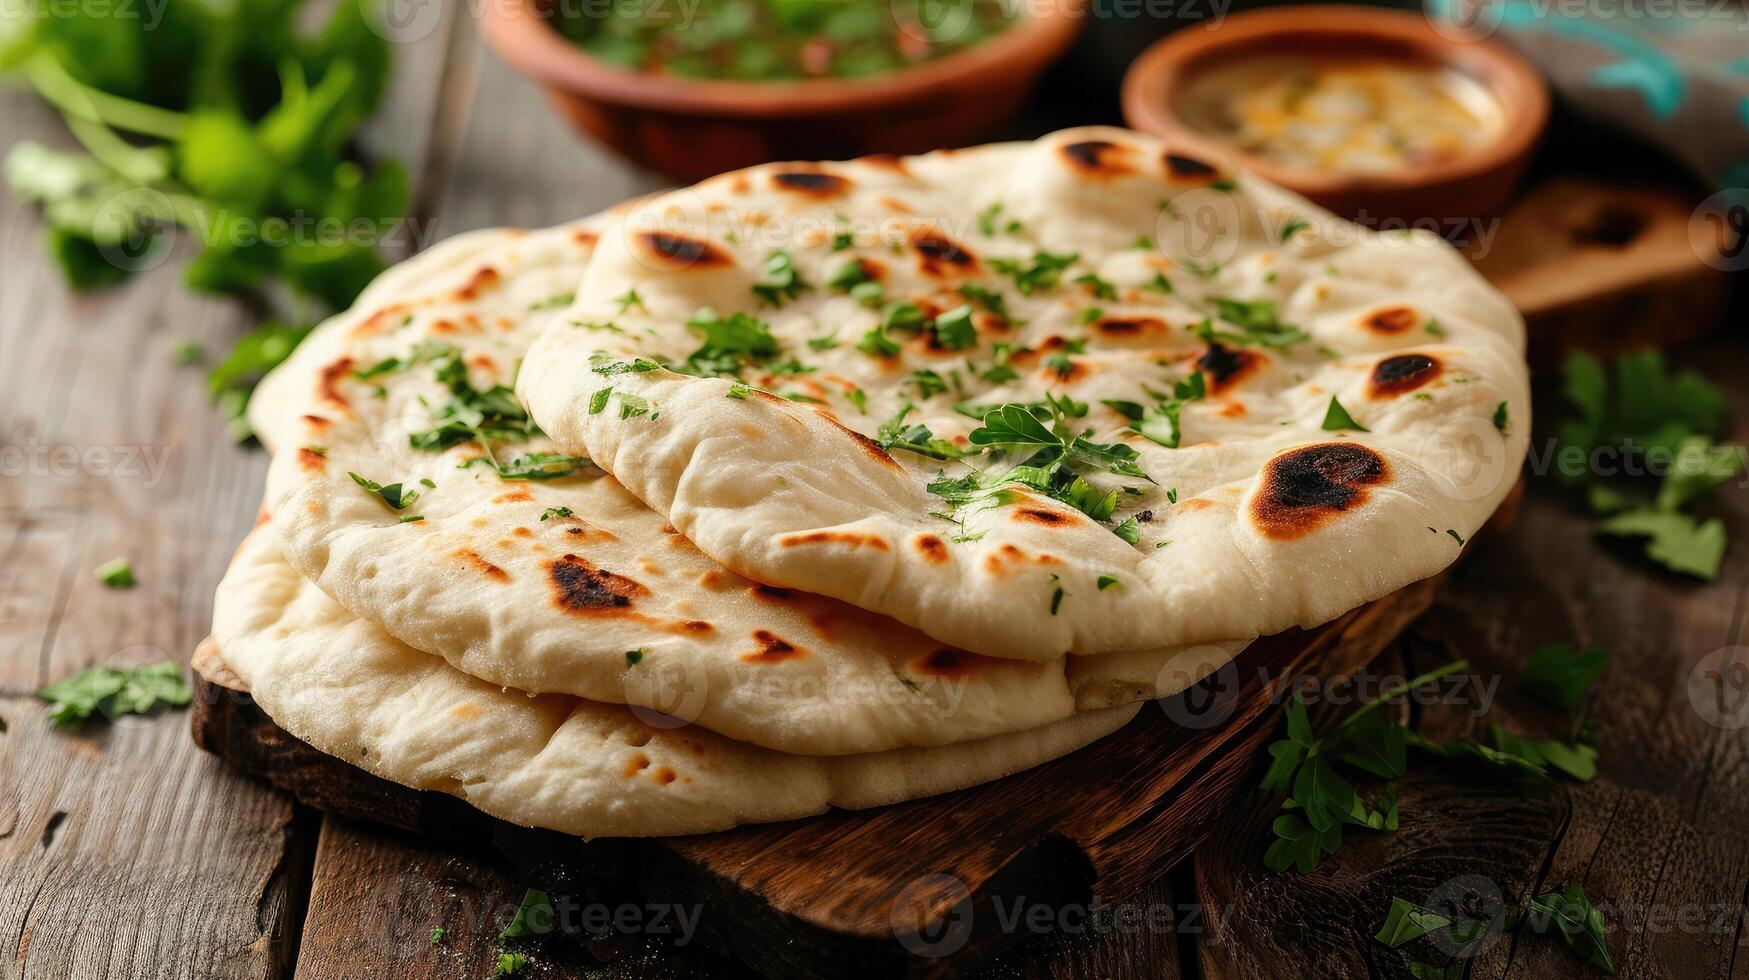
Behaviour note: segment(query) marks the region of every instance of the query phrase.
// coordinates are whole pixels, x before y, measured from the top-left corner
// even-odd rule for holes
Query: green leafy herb
[[[773,336],[767,323],[743,312],[736,312],[725,318],[708,306],[695,311],[686,326],[704,336],[704,343],[684,361],[672,369],[682,373],[699,376],[736,376],[746,364],[762,362],[781,354],[781,347]]]
[[[1053,288],[1058,284],[1064,271],[1079,258],[1077,253],[1056,253],[1040,250],[1034,254],[1030,263],[1023,263],[1017,260],[998,258],[990,260],[991,267],[999,273],[1010,277],[1023,295],[1030,296],[1036,292]]]
[[[131,563],[126,557],[118,557],[99,566],[94,572],[97,579],[106,586],[113,589],[132,588],[136,583]]]
[[[786,251],[776,250],[769,255],[763,269],[764,278],[752,286],[752,290],[760,299],[763,304],[780,307],[787,301],[812,288],[795,270],[791,256]]]
[[[207,355],[204,346],[196,342],[186,341],[177,344],[173,351],[173,357],[176,364],[180,366],[190,366],[204,363]]]
[[[897,449],[936,459],[949,460],[960,458],[966,454],[950,441],[935,436],[929,428],[921,424],[906,425],[905,420],[914,407],[907,401],[893,417],[882,423],[877,432],[876,441],[883,450],[891,451]]]
[[[227,421],[228,432],[235,441],[241,442],[253,436],[245,414],[249,399],[256,385],[266,374],[285,360],[311,330],[314,325],[287,325],[270,321],[252,330],[239,339],[229,354],[209,371],[207,379],[208,394],[220,413]]]
[[[504,952],[500,951],[496,959],[494,969],[494,976],[513,976],[525,969],[529,962],[529,955],[519,952]]]
[[[1701,521],[1687,514],[1654,508],[1633,508],[1602,521],[1597,527],[1599,533],[1612,536],[1647,538],[1646,553],[1648,557],[1673,571],[1684,573],[1709,581],[1716,580],[1728,542],[1724,522],[1718,518]]]
[[[112,718],[127,714],[146,714],[160,704],[180,708],[192,702],[192,695],[182,678],[181,669],[175,662],[166,661],[129,670],[100,667],[90,669],[42,689],[37,696],[50,703],[47,717],[56,725],[76,727],[97,715]]]
[[[550,934],[554,926],[554,912],[548,893],[542,890],[530,888],[525,893],[510,923],[500,934],[501,939],[525,938]]]
[[[641,662],[645,655],[641,649],[627,650],[624,655],[628,666],[634,666]]]
[[[1284,244],[1291,240],[1295,234],[1309,226],[1308,222],[1298,217],[1292,217],[1279,228],[1277,240],[1278,244]]]
[[[617,304],[619,313],[623,315],[634,306],[647,313],[648,309],[645,305],[643,300],[635,288],[630,288],[625,293],[612,299]]]
[[[1013,322],[1014,318],[1008,310],[1006,299],[1001,293],[973,283],[964,283],[957,287],[957,291],[967,300],[1006,321]]]
[[[529,304],[528,308],[530,312],[551,309],[557,309],[570,306],[575,298],[575,292],[563,292]]]
[[[827,281],[827,285],[841,291],[848,291],[855,286],[872,281],[862,261],[858,259],[852,258],[846,260],[830,277]]]
[[[441,926],[433,928],[430,933],[430,943],[433,945],[438,945],[442,943],[447,935],[447,929]]]
[[[914,304],[906,301],[894,301],[883,307],[881,327],[885,329],[912,332],[922,329],[927,320],[922,310]]]
[[[1129,428],[1158,444],[1170,448],[1178,448],[1181,440],[1180,417],[1184,405],[1206,398],[1206,384],[1202,372],[1195,372],[1186,379],[1176,382],[1170,396],[1144,389],[1156,400],[1154,406],[1146,407],[1134,402],[1118,400],[1108,400],[1101,403],[1123,415],[1130,421]]]
[[[1518,688],[1556,706],[1569,710],[1578,707],[1585,694],[1608,667],[1610,654],[1599,648],[1580,650],[1569,644],[1554,644],[1539,648],[1531,654],[1520,672],[1517,683]]]
[[[1569,743],[1555,739],[1540,739],[1512,734],[1497,724],[1490,726],[1490,735],[1494,748],[1503,753],[1513,756],[1541,769],[1553,768],[1580,781],[1589,781],[1596,776],[1596,749],[1590,745]]]
[[[1508,404],[1505,400],[1496,405],[1492,420],[1495,428],[1503,435],[1508,434],[1510,422],[1508,412]]]
[[[400,511],[405,509],[418,499],[420,495],[418,491],[404,490],[402,483],[383,485],[349,470],[349,475],[356,484],[375,495],[393,510]]]
[[[956,307],[941,314],[933,321],[932,327],[937,343],[944,348],[952,350],[963,350],[977,345],[977,333],[972,321],[973,309],[968,304]]]
[[[1364,432],[1371,431],[1356,422],[1350,414],[1333,395],[1330,400],[1327,411],[1322,423],[1322,428],[1327,431],[1337,431],[1348,430]]]
[[[409,435],[409,443],[413,448],[430,452],[439,452],[465,442],[474,441],[489,449],[490,441],[525,442],[539,431],[510,388],[498,383],[480,390],[473,386],[461,351],[452,347],[435,355],[437,380],[449,390],[452,399],[433,415],[434,428]]]
[[[1121,581],[1113,575],[1100,575],[1097,579],[1096,583],[1098,590],[1103,591],[1112,588],[1121,587]]]
[[[567,506],[557,506],[546,509],[540,517],[540,521],[544,522],[550,519],[565,519],[575,517],[573,510]]]
[[[1551,927],[1556,928],[1567,946],[1579,957],[1605,973],[1614,974],[1615,967],[1608,951],[1602,914],[1587,898],[1581,884],[1575,882],[1562,889],[1550,891],[1532,898],[1528,904],[1531,928],[1539,933],[1546,933]]]
[[[890,357],[897,356],[901,349],[899,344],[887,337],[881,326],[870,329],[857,344],[857,349],[863,353],[873,357]]]
[[[1117,301],[1119,297],[1115,286],[1093,273],[1086,273],[1072,279],[1074,283],[1086,286],[1091,294],[1099,299],[1107,301]]]
[[[1219,319],[1240,328],[1240,333],[1218,330],[1209,325],[1199,328],[1205,339],[1215,339],[1234,344],[1274,347],[1282,347],[1308,339],[1309,335],[1299,327],[1282,323],[1274,302],[1270,300],[1242,301],[1215,297],[1212,301]]]

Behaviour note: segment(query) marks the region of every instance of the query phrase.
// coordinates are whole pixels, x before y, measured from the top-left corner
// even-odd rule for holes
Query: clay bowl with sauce
[[[1150,47],[1131,65],[1123,84],[1123,110],[1131,127],[1161,136],[1179,147],[1249,169],[1342,215],[1369,223],[1386,220],[1457,219],[1498,214],[1523,172],[1548,119],[1548,87],[1533,65],[1496,41],[1447,38],[1421,14],[1345,5],[1276,8],[1236,15],[1214,28],[1186,27]],[[1347,127],[1306,114],[1365,103],[1378,116]],[[1326,138],[1339,129],[1351,143]]]
[[[548,23],[539,0],[507,0],[486,5],[482,25],[487,42],[511,65],[543,87],[556,109],[574,125],[627,157],[682,180],[696,180],[738,168],[776,160],[841,159],[875,153],[911,153],[975,143],[992,134],[1021,109],[1043,71],[1069,48],[1083,24],[1081,0],[1035,5],[995,36],[944,56],[888,72],[861,77],[766,81],[698,79],[629,69],[592,56],[570,43]]]

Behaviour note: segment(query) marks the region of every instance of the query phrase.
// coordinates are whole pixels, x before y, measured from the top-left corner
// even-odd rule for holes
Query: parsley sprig
[[[1586,461],[1580,470],[1561,469],[1561,477],[1584,494],[1600,534],[1644,539],[1646,557],[1670,570],[1709,581],[1716,579],[1727,547],[1726,525],[1717,517],[1702,521],[1687,511],[1739,472],[1743,462],[1743,447],[1717,443],[1729,408],[1724,392],[1694,372],[1669,373],[1659,352],[1650,351],[1622,356],[1607,370],[1598,360],[1581,353],[1570,354],[1564,366],[1564,395],[1578,412],[1560,425],[1561,460],[1570,456]],[[1606,454],[1622,458],[1621,470],[1630,470],[1625,459],[1662,457],[1673,461],[1649,502],[1635,502],[1633,480],[1606,481],[1592,464]]]

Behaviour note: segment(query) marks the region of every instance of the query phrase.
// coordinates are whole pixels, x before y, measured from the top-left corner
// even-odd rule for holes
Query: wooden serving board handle
[[[1459,242],[1479,270],[1518,307],[1528,321],[1531,362],[1544,367],[1574,348],[1608,356],[1646,347],[1665,348],[1694,339],[1721,323],[1734,285],[1729,274],[1707,263],[1691,233],[1696,202],[1681,191],[1604,182],[1576,177],[1555,177],[1529,190],[1500,221]]]

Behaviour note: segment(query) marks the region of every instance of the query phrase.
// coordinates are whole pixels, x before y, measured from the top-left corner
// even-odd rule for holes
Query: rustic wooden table
[[[193,747],[183,715],[123,720],[75,735],[50,728],[34,690],[94,664],[186,660],[208,624],[212,592],[234,545],[253,521],[266,461],[260,450],[233,446],[206,401],[197,369],[174,366],[173,348],[188,340],[221,352],[252,320],[247,310],[185,291],[174,261],[111,292],[73,297],[44,258],[35,214],[8,198],[0,247],[0,777],[0,977],[488,977],[500,927],[523,887],[492,854],[458,852],[319,814],[234,774]],[[1467,656],[1486,674],[1512,674],[1528,649],[1557,640],[1608,646],[1615,658],[1594,705],[1601,773],[1595,782],[1525,789],[1437,771],[1406,784],[1401,831],[1360,841],[1310,876],[1273,877],[1257,865],[1263,806],[1242,808],[1196,856],[1087,923],[1071,910],[1065,932],[1027,942],[991,971],[997,976],[1146,976],[1407,975],[1399,957],[1371,941],[1392,895],[1421,899],[1457,875],[1482,875],[1508,898],[1578,880],[1607,914],[1610,947],[1623,976],[1749,977],[1743,904],[1749,879],[1749,729],[1712,726],[1689,703],[1689,676],[1705,655],[1742,641],[1749,548],[1735,547],[1718,584],[1679,583],[1596,541],[1548,485],[1534,479],[1516,529],[1479,549],[1445,597],[1377,668],[1401,672]],[[370,149],[411,162],[420,241],[492,224],[547,225],[661,186],[562,129],[529,87],[482,49],[470,22],[451,5],[429,32],[397,45],[400,73],[370,135]],[[526,976],[688,976],[737,972],[707,951],[624,935],[543,955]],[[1585,971],[1557,942],[1501,939],[1474,960],[1471,976],[1578,976]],[[1749,433],[1749,353],[1716,342],[1688,355],[1738,395],[1735,433]],[[67,145],[55,117],[25,94],[0,95],[0,132]],[[1459,704],[1419,710],[1421,730],[1445,736],[1478,724]],[[107,591],[90,571],[121,554],[133,560],[140,586]],[[1749,532],[1749,494],[1727,487],[1716,506],[1740,542]],[[1505,692],[1492,717],[1547,722]]]

